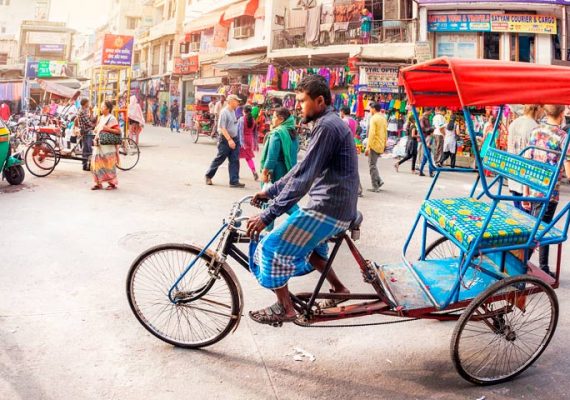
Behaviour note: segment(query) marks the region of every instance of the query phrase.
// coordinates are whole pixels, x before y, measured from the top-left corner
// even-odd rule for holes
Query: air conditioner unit
[[[237,39],[248,38],[254,36],[254,27],[250,25],[245,25],[247,26],[243,26],[234,28],[234,38]]]
[[[199,52],[200,50],[200,42],[190,42],[189,47],[189,52]]]

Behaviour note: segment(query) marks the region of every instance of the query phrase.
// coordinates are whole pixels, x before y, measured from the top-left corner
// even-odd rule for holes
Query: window
[[[8,54],[6,53],[0,53],[0,65],[7,65],[8,61]]]
[[[500,44],[501,34],[494,32],[484,32],[483,35],[483,58],[485,59],[500,60]]]
[[[517,33],[512,33],[510,37],[510,47],[511,61],[529,62],[534,63],[536,59],[535,52],[535,34]]]
[[[6,27],[4,26],[0,26],[0,33],[6,33]]]
[[[234,39],[239,39],[253,37],[255,32],[254,28],[255,26],[255,18],[250,16],[242,16],[234,19],[234,23],[233,34]]]
[[[127,29],[132,30],[136,29],[138,27],[140,18],[135,17],[127,17]]]

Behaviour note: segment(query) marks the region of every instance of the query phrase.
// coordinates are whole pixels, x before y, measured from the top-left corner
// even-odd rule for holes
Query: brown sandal
[[[91,190],[99,190],[103,189],[102,185],[95,185],[91,187]]]
[[[285,314],[285,310],[281,303],[277,302],[271,306],[260,310],[254,311],[250,311],[249,314],[250,318],[257,323],[270,325],[276,327],[282,326],[284,322],[291,322],[297,320],[297,315],[288,318]]]
[[[112,184],[109,184],[106,189],[107,190],[113,190],[117,189],[117,186]]]

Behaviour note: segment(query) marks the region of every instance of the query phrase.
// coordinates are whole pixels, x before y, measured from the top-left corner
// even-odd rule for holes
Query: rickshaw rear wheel
[[[446,237],[442,236],[430,244],[426,248],[425,255],[425,259],[438,259],[455,258],[459,258],[460,251],[458,247],[451,241]]]
[[[559,312],[559,306],[555,292],[550,286],[539,278],[528,275],[521,275],[504,279],[493,284],[473,300],[458,321],[453,334],[450,347],[453,363],[459,374],[469,382],[480,385],[492,385],[507,381],[515,377],[531,366],[547,347],[556,329]]]
[[[45,177],[52,173],[56,166],[59,160],[55,150],[50,144],[42,140],[40,140],[31,144],[25,152],[25,163],[26,167],[31,174],[37,177]]]
[[[4,170],[4,175],[7,181],[10,185],[21,185],[25,178],[25,173],[24,168],[20,165],[16,165],[11,167]]]

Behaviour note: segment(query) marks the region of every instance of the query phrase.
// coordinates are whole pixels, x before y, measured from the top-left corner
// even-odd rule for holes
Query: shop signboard
[[[420,63],[428,61],[432,58],[432,54],[431,45],[429,41],[420,41],[415,43],[415,58],[417,63]]]
[[[544,15],[527,15],[491,14],[491,30],[494,32],[503,32],[545,34],[557,34],[557,24],[556,17]]]
[[[134,38],[133,36],[121,35],[105,34],[103,42],[102,59],[102,65],[117,66],[131,66],[132,62],[133,52]]]
[[[360,72],[363,89],[370,92],[398,92],[398,81],[400,66],[396,65],[376,65],[372,66],[360,66]]]
[[[64,45],[58,44],[43,44],[39,46],[39,49],[40,53],[63,53],[64,51]]]
[[[54,61],[42,60],[38,62],[37,78],[49,78],[66,77],[70,77],[73,75],[66,61]]]
[[[193,74],[199,71],[199,62],[198,55],[194,55],[187,58],[183,58],[177,57],[174,60],[174,74],[183,75]]]
[[[434,32],[486,32],[491,31],[491,14],[430,14],[428,17],[428,30]]]
[[[55,32],[48,32],[32,31],[27,33],[27,44],[38,45],[55,44],[64,45],[69,42],[70,37],[67,33]]]
[[[489,3],[489,0],[441,0],[415,0],[419,5],[440,4],[444,3],[447,4],[468,3]],[[541,4],[564,5],[570,5],[570,0],[501,0],[502,3],[522,3]]]

